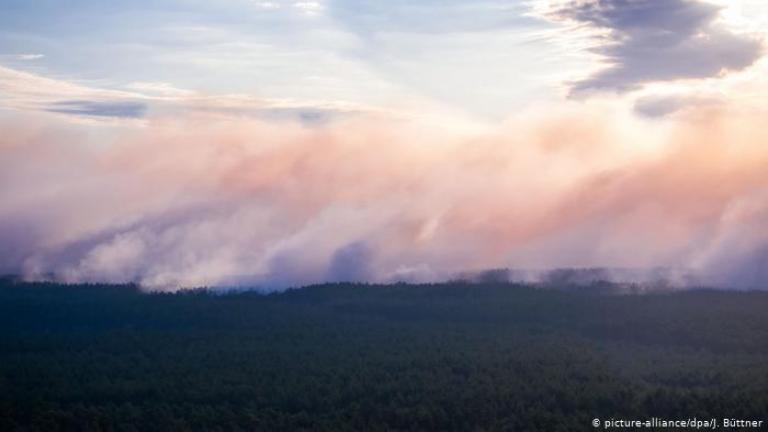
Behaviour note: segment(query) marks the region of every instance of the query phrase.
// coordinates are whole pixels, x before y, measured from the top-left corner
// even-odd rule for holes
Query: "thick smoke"
[[[568,267],[673,268],[707,283],[743,288],[763,288],[768,256],[768,133],[763,126],[766,113],[723,104],[691,109],[663,121],[642,120],[607,105],[576,103],[520,116],[494,131],[460,134],[407,121],[364,115],[309,127],[277,122],[198,115],[151,119],[143,126],[82,127],[29,114],[4,121],[0,143],[0,269],[7,273],[21,273],[25,278],[70,281],[135,281],[153,289],[244,284],[273,288],[328,280],[419,281],[448,279],[463,271],[502,268],[538,269]]]

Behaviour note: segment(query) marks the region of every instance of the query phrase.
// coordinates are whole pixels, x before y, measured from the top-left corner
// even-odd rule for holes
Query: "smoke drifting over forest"
[[[558,268],[595,269],[606,279],[759,289],[768,275],[768,133],[766,129],[768,90],[768,9],[762,1],[688,0],[584,0],[395,2],[324,1],[286,2],[85,3],[72,7],[53,2],[40,9],[19,1],[0,7],[0,105],[0,274],[18,274],[29,280],[132,282],[162,290],[204,286],[256,286],[273,289],[324,281],[439,281],[501,267],[538,280]]]
[[[660,124],[615,111],[607,104],[592,103],[523,113],[493,130],[456,133],[385,115],[361,114],[314,126],[192,114],[179,118],[149,118],[144,126],[106,135],[63,122],[43,121],[30,114],[4,121],[0,149],[1,271],[22,274],[25,278],[70,281],[134,281],[156,289],[213,285],[251,284],[275,288],[328,280],[423,281],[447,279],[460,272],[496,268],[614,267],[678,269],[704,283],[754,289],[766,277],[768,197],[768,134],[762,125],[766,113],[725,103],[688,108]]]

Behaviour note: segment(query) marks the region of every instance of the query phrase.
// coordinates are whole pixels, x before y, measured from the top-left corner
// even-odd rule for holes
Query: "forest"
[[[592,419],[768,419],[768,293],[710,290],[636,292],[601,283],[588,286],[551,286],[490,281],[411,285],[325,284],[268,294],[252,291],[191,290],[174,293],[148,293],[132,285],[73,285],[20,282],[8,277],[0,282],[0,431],[556,431],[593,430]]]

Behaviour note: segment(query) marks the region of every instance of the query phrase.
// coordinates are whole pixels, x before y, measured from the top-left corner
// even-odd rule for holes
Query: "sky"
[[[538,270],[566,267],[602,267],[663,273],[672,283],[759,288],[768,275],[768,104],[768,4],[761,0],[502,0],[454,1],[293,0],[37,1],[6,0],[0,3],[0,273],[21,274],[25,279],[76,282],[135,282],[152,289],[245,285],[274,289],[325,281],[436,281],[490,268]]]

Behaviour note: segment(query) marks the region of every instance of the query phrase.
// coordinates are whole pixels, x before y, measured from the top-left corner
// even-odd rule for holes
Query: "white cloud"
[[[194,91],[186,89],[177,88],[173,84],[165,82],[134,82],[126,86],[126,88],[149,95],[154,95],[162,97],[189,97],[197,94]]]
[[[18,59],[27,61],[36,60],[46,57],[42,54],[21,54],[17,56]]]
[[[309,15],[314,15],[319,13],[323,11],[324,7],[320,2],[316,1],[299,1],[292,3],[294,7],[299,10],[303,13]]]
[[[258,8],[266,10],[276,10],[281,8],[281,5],[278,3],[270,1],[256,1],[255,4]]]

